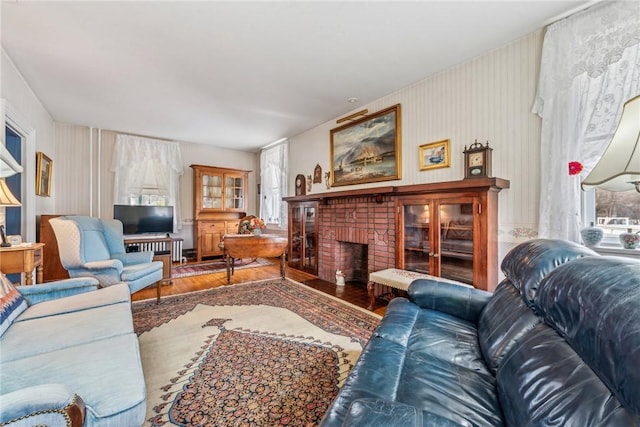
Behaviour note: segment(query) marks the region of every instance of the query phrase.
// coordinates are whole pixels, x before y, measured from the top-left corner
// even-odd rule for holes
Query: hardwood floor
[[[356,283],[348,283],[343,287],[339,287],[332,283],[321,280],[316,276],[288,267],[285,274],[289,278],[323,292],[349,302],[363,308],[368,307],[369,299],[366,289],[366,284]],[[173,295],[199,290],[227,286],[226,271],[216,273],[173,279],[173,284],[162,286],[162,296]],[[239,283],[280,277],[279,260],[275,259],[272,265],[236,270],[231,279],[231,286]],[[132,300],[136,301],[156,297],[155,287],[148,287],[132,295]],[[383,315],[385,311],[387,302],[379,299],[374,307],[374,313]]]

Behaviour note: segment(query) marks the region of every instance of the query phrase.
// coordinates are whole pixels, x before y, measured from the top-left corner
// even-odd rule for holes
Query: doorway
[[[15,207],[5,207],[5,227],[7,235],[18,235],[22,236],[22,206]],[[22,139],[20,135],[8,126],[5,129],[5,136],[6,148],[15,160],[22,165]],[[6,183],[12,193],[18,200],[22,202],[22,174],[20,173],[9,177],[5,178]],[[10,274],[6,276],[13,283],[19,283],[21,279],[21,274]]]

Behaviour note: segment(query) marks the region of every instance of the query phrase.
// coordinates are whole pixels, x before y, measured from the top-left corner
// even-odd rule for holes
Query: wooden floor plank
[[[208,289],[224,286],[232,286],[238,283],[268,279],[280,277],[279,264],[279,259],[272,259],[273,264],[259,267],[236,270],[231,279],[231,284],[227,285],[226,271],[208,274],[173,279],[173,284],[162,286],[162,296],[175,295],[199,290]],[[368,307],[369,301],[365,284],[353,283],[348,283],[343,287],[336,286],[335,284],[318,279],[317,276],[296,269],[286,268],[286,276],[291,279],[364,308]],[[156,297],[155,287],[149,287],[132,294],[132,300],[136,301]],[[383,315],[386,308],[386,301],[378,300],[374,308],[375,313]]]

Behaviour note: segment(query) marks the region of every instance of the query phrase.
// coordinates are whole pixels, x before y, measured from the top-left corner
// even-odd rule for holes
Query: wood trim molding
[[[287,202],[318,201],[325,202],[332,199],[349,198],[367,196],[372,196],[379,200],[386,195],[404,195],[437,193],[451,191],[468,191],[484,189],[488,190],[499,191],[510,187],[510,181],[501,178],[494,177],[490,178],[482,178],[440,182],[423,184],[418,184],[399,186],[390,186],[340,191],[313,194],[301,196],[294,196],[284,197],[283,200]]]

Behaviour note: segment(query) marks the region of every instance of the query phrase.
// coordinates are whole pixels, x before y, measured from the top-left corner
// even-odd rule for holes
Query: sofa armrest
[[[89,271],[101,270],[105,270],[112,269],[117,271],[119,276],[123,269],[123,263],[119,260],[113,259],[109,259],[111,260],[92,261],[84,263],[81,267]]]
[[[97,290],[99,281],[91,277],[81,277],[79,278],[74,278],[28,286],[16,286],[16,288],[25,298],[30,306],[41,302],[70,296]]]
[[[356,399],[350,405],[346,416],[342,425],[352,427],[386,427],[397,426],[405,427],[412,426],[421,427],[425,425],[432,427],[462,427],[461,425],[445,418],[422,410],[413,406],[398,402],[387,401],[380,399]]]
[[[153,261],[154,252],[150,251],[143,251],[141,252],[136,252],[122,253],[112,254],[112,258],[121,261],[125,265],[149,263]]]
[[[440,311],[477,324],[482,310],[491,297],[491,293],[473,288],[463,284],[458,285],[449,280],[446,281],[435,279],[418,279],[412,282],[408,289],[409,299],[423,309],[428,309]]]
[[[0,396],[0,425],[4,426],[19,425],[45,425],[54,427],[59,426],[68,426],[67,418],[73,427],[80,427],[84,424],[85,412],[85,405],[82,399],[71,391],[68,386],[61,384],[45,384],[26,388],[9,393]]]

